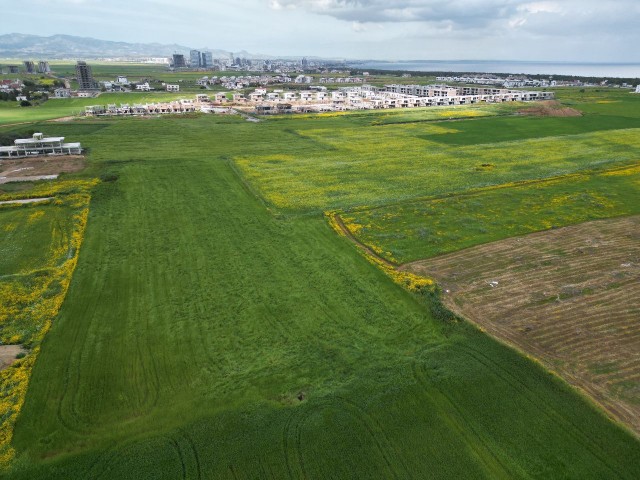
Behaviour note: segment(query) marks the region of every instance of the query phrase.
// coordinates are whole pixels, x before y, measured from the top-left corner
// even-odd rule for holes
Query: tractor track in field
[[[384,429],[377,420],[356,403],[350,400],[340,397],[336,397],[346,406],[345,410],[347,411],[362,424],[375,443],[380,454],[394,478],[411,478],[410,472],[403,460],[402,454],[388,437]],[[399,464],[405,472],[400,475],[396,466],[394,469],[394,463]],[[387,452],[394,452],[396,463],[389,458]]]
[[[433,403],[443,407],[442,412],[451,411],[453,415],[444,415],[443,420],[451,426],[471,449],[475,452],[478,459],[488,471],[493,478],[501,478],[508,479],[513,476],[500,460],[496,453],[488,446],[483,437],[472,424],[464,415],[462,411],[455,403],[452,398],[442,390],[433,385],[429,384],[424,368],[415,361],[412,365],[412,372],[415,379],[423,388]]]
[[[385,265],[394,269],[398,267],[398,264],[394,263],[380,255],[357,238],[352,233],[346,226],[344,222],[339,214],[335,213],[334,218],[337,225],[345,236],[360,249],[368,255],[373,257]]]
[[[285,458],[285,462],[290,479],[300,478],[300,475],[294,472],[294,464],[297,463],[303,479],[309,478],[306,470],[301,448],[301,428],[304,423],[320,406],[319,404],[315,409],[311,409],[303,414],[298,409],[294,409],[285,424],[283,431],[283,447]],[[295,450],[294,458],[290,458],[291,456],[290,452],[291,448]],[[290,445],[290,438],[293,437],[293,445]]]
[[[173,438],[167,437],[168,441],[171,446],[176,452],[180,463],[182,475],[182,479],[185,480],[188,478],[187,466],[185,462],[182,450],[177,440]]]

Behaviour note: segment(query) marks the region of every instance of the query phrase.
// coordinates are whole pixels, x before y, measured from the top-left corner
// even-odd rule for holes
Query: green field
[[[598,170],[635,165],[640,149],[638,125],[619,125],[607,130],[607,113],[570,119],[559,133],[557,119],[529,135],[479,146],[438,142],[439,136],[462,135],[462,124],[504,121],[532,121],[497,110],[485,119],[449,121],[449,116],[468,116],[464,107],[436,122],[432,111],[281,118],[252,123],[233,117],[196,116],[51,123],[25,127],[83,142],[90,150],[87,176],[109,178],[93,188],[87,228],[75,273],[63,307],[43,342],[12,441],[17,455],[5,477],[14,479],[127,478],[640,478],[640,442],[580,395],[536,363],[443,311],[433,296],[409,294],[359,254],[348,240],[335,234],[321,213],[328,209],[354,210],[350,214],[375,215],[369,204],[394,209],[408,199],[425,209],[423,197],[592,169]],[[607,177],[592,172],[562,185],[582,209],[557,208],[556,217],[591,214],[595,196],[582,200],[577,196],[588,185],[595,193],[615,182],[620,197],[596,211],[611,217],[635,206],[626,201],[638,188],[635,175]],[[12,253],[15,266],[41,255],[31,246]],[[538,196],[566,194],[554,181],[538,183]],[[484,202],[499,206],[504,189],[494,189]],[[408,209],[399,215],[408,225],[420,215]],[[502,224],[487,235],[511,235]],[[452,201],[447,216],[467,207]],[[533,202],[530,192],[522,189],[522,203]],[[523,219],[522,209],[513,208],[511,217]],[[0,215],[0,229],[14,219]],[[381,225],[381,233],[396,228],[391,223]],[[11,249],[15,243],[6,240],[0,248]]]
[[[401,263],[434,256],[518,235],[599,219],[640,213],[637,190],[640,183],[640,161],[633,166],[571,175],[550,180],[530,182],[504,188],[491,187],[470,193],[401,203],[370,209],[356,209],[341,215],[350,230],[365,244],[377,247],[388,260]]]
[[[476,145],[447,145],[432,139],[456,134],[457,122],[429,123],[414,122],[396,125],[370,126],[354,125],[358,117],[345,116],[329,119],[324,123],[314,122],[293,124],[286,130],[276,130],[270,125],[259,125],[256,129],[256,137],[262,134],[273,138],[274,143],[256,153],[246,153],[233,157],[243,174],[269,203],[275,207],[301,211],[308,211],[366,205],[371,206],[391,203],[412,198],[466,191],[471,188],[566,174],[598,166],[602,167],[630,163],[640,158],[640,128],[594,131],[570,135],[555,135],[552,125],[540,132],[538,137],[485,144],[480,148]],[[480,124],[486,121],[488,133],[493,120],[473,120]],[[522,118],[510,117],[511,123],[517,123]],[[608,119],[600,119],[601,124],[605,125]]]
[[[27,107],[20,107],[17,102],[0,102],[0,125],[33,122],[78,115],[85,112],[85,106],[94,105],[105,105],[113,103],[117,104],[126,103],[130,104],[168,101],[181,98],[190,98],[189,94],[181,94],[162,92],[152,92],[138,93],[132,92],[130,93],[104,93],[96,98],[85,98],[51,99],[39,106]]]

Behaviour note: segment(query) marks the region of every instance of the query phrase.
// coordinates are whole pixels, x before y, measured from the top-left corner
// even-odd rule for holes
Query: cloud
[[[465,25],[482,25],[497,18],[504,18],[517,9],[518,4],[524,3],[512,0],[403,0],[390,2],[386,0],[274,0],[272,8],[297,8],[347,21],[370,22],[440,22],[445,21],[456,24]]]
[[[449,42],[462,39],[469,43],[470,53],[474,51],[474,46],[491,39],[495,42],[513,42],[510,46],[534,44],[541,48],[566,42],[578,45],[580,38],[586,47],[604,43],[614,49],[624,44],[624,50],[631,50],[626,46],[640,42],[640,2],[635,0],[510,0],[286,0],[270,0],[272,10],[284,9],[324,16],[343,22],[355,33],[369,32],[370,25],[389,25],[389,32],[396,31],[398,38],[407,36],[409,31],[417,32],[414,37]],[[539,51],[539,55],[550,55],[548,51]]]
[[[541,1],[521,0],[400,0],[396,1],[382,0],[270,0],[270,5],[273,10],[297,9],[350,22],[367,23],[400,23],[415,22],[430,25],[445,23],[450,26],[452,30],[479,29],[501,25],[510,28],[517,28],[526,25],[537,25],[531,20],[544,18],[545,21],[561,18],[561,24],[569,28],[575,24],[581,26],[590,24],[597,26],[601,19],[614,17],[626,25],[632,20],[636,25],[640,17],[640,3],[636,0],[612,0],[605,2],[598,0],[545,0]],[[558,25],[560,34],[564,27]]]

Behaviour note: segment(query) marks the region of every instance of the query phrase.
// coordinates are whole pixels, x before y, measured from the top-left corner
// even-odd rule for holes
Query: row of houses
[[[359,77],[319,77],[319,83],[324,84],[339,84],[344,83],[348,84],[357,83],[362,83],[364,82],[363,78]]]
[[[135,86],[136,91],[141,91],[148,92],[152,90],[154,90],[153,89],[148,82],[145,82],[137,84]],[[163,83],[163,86],[167,92],[179,92],[181,87],[177,84],[169,84]]]
[[[525,91],[514,91],[499,89],[470,87],[458,88],[443,86],[423,87],[412,89],[405,86],[389,86],[383,89],[367,85],[357,87],[344,87],[338,90],[329,92],[325,91],[278,91],[268,92],[264,89],[259,89],[245,97],[239,94],[233,94],[233,102],[257,104],[259,113],[277,111],[278,108],[263,108],[280,104],[292,104],[291,110],[295,111],[298,105],[308,106],[312,104],[324,111],[326,104],[331,105],[333,110],[356,109],[401,108],[465,105],[481,103],[497,103],[523,101],[548,100],[554,98],[553,92]]]
[[[21,158],[31,156],[54,155],[61,155],[82,154],[82,148],[80,143],[64,143],[65,137],[46,137],[41,133],[34,133],[32,138],[20,139],[16,139],[13,146],[0,146],[0,159]]]
[[[421,97],[445,97],[449,98],[462,97],[479,97],[501,101],[518,101],[547,100],[555,98],[553,92],[512,90],[503,88],[464,86],[466,87],[456,87],[445,85],[394,85],[386,85],[383,92],[388,92],[410,96]],[[367,89],[369,90],[376,87],[372,87]]]
[[[199,112],[214,113],[222,113],[213,107],[208,96],[204,94],[198,94],[195,99],[182,99],[173,101],[141,104],[122,104],[118,105],[114,104],[85,106],[84,116],[122,116],[131,115],[136,116],[166,114],[178,114]]]

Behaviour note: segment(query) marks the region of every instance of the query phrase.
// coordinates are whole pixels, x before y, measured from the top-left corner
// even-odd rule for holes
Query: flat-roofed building
[[[174,68],[185,68],[186,66],[185,58],[183,54],[173,54],[172,59],[172,63]]]
[[[4,146],[0,147],[0,159],[5,158],[17,158],[30,156],[53,155],[62,155],[81,154],[82,150],[80,143],[64,143],[64,137],[46,137],[41,133],[34,133],[32,138],[20,139],[16,139],[13,146]]]
[[[201,52],[201,67],[212,68],[213,66],[213,57],[211,52]]]
[[[38,66],[38,72],[44,74],[46,74],[51,73],[51,69],[48,61],[39,61]]]
[[[35,66],[34,62],[29,60],[30,61],[24,61],[23,63],[27,74],[31,74],[35,73]]]
[[[201,67],[202,60],[201,56],[201,52],[197,50],[191,50],[190,53],[190,67],[193,68],[197,68]]]

